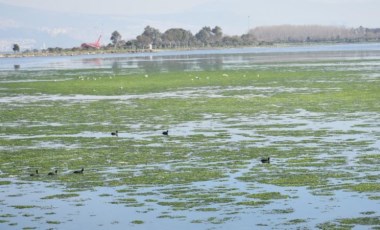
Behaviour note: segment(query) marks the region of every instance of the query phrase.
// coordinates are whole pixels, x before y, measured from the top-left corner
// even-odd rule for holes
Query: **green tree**
[[[237,46],[242,45],[242,40],[240,36],[234,35],[236,36],[224,36],[222,40],[222,44],[226,46]]]
[[[241,39],[243,43],[242,45],[254,45],[257,41],[256,37],[255,37],[254,33],[249,32],[251,33],[241,35]]]
[[[20,48],[18,44],[13,44],[13,48],[12,48],[15,53],[20,51]]]
[[[131,40],[127,41],[124,45],[124,48],[132,50],[132,49],[136,48],[137,44],[137,40]]]
[[[210,27],[203,27],[195,36],[197,40],[201,42],[202,44],[207,46],[209,44],[213,41],[211,41],[212,37],[212,32]]]
[[[146,26],[142,35],[147,37],[150,38],[151,43],[156,47],[157,47],[161,46],[162,42],[162,34],[159,30],[149,26]]]
[[[174,47],[181,46],[191,46],[195,39],[191,32],[180,28],[173,28],[166,31],[165,32],[162,37],[163,38],[163,42],[167,45],[166,46]]]
[[[142,34],[142,35],[137,36],[136,41],[137,39],[137,43],[139,47],[144,49],[145,48],[149,46],[151,43],[152,45],[152,40],[151,38],[147,36]]]
[[[114,31],[112,34],[110,39],[114,45],[114,47],[118,47],[117,46],[120,42],[122,37],[120,33],[118,31]]]
[[[212,31],[212,44],[217,45],[223,45],[222,42],[223,37],[223,33],[221,27],[217,26],[216,26],[212,29],[211,33]]]
[[[223,35],[222,28],[218,26],[215,26],[212,30],[212,32],[216,37],[221,38]]]

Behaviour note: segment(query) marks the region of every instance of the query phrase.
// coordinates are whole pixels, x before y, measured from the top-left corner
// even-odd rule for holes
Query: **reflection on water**
[[[103,69],[111,71],[115,74],[148,73],[159,72],[209,70],[234,69],[244,69],[260,63],[276,62],[305,61],[327,59],[351,60],[362,59],[369,59],[380,56],[380,43],[374,43],[370,44],[329,45],[321,46],[276,47],[265,48],[261,47],[232,49],[208,50],[176,51],[165,51],[153,53],[125,54],[105,54],[73,56],[49,57],[4,58],[1,59],[0,66],[0,70],[14,70],[16,65],[24,67],[21,70],[48,70],[71,69]]]
[[[100,58],[89,58],[87,59],[82,59],[83,65],[86,66],[90,66],[97,67],[95,66],[101,67],[102,65],[102,59]]]

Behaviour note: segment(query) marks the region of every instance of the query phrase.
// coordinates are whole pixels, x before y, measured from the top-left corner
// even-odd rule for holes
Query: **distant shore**
[[[133,51],[129,50],[80,50],[76,51],[67,51],[57,52],[37,51],[38,52],[32,51],[27,52],[11,53],[6,53],[0,54],[0,58],[13,58],[34,57],[40,57],[59,56],[73,56],[88,55],[109,54],[114,54],[121,53],[119,54],[128,53],[146,53],[159,52],[156,50],[137,50]]]
[[[247,48],[268,48],[291,47],[298,47],[303,46],[307,47],[327,45],[341,45],[358,44],[379,43],[377,42],[372,42],[358,43],[360,42],[348,43],[324,42],[322,43],[277,43],[262,45],[253,46],[245,47],[247,46],[235,47],[183,47],[171,49],[153,49],[129,50],[123,49],[109,50],[105,49],[93,50],[81,50],[83,49],[74,50],[52,51],[54,52],[44,50],[38,51],[31,51],[11,53],[0,53],[0,58],[14,58],[35,57],[74,56],[88,55],[111,54],[126,54],[149,53],[156,53],[166,51],[181,51],[204,50],[217,50],[224,49]]]
[[[155,53],[165,51],[178,51],[201,50],[214,50],[223,49],[244,48],[248,48],[279,47],[306,46],[321,45],[327,44],[325,43],[306,43],[308,44],[302,43],[273,43],[271,44],[260,45],[252,46],[239,46],[235,47],[235,46],[229,47],[231,46],[221,47],[180,47],[169,49],[139,49],[135,50],[119,49],[107,50],[109,49],[85,50],[81,49],[71,50],[65,49],[67,50],[55,51],[42,50],[36,51],[28,51],[12,53],[0,53],[0,58],[11,58],[34,57],[39,57],[62,56],[73,56],[88,55],[111,54],[122,54],[145,53]],[[338,43],[326,43],[328,44],[336,44]]]

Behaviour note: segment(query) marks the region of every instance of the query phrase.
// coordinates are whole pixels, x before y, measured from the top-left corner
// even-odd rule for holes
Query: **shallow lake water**
[[[135,193],[153,193],[142,197],[125,194],[118,192],[122,188],[99,188],[93,191],[75,192],[80,196],[66,199],[50,199],[40,200],[53,194],[60,194],[66,188],[58,184],[44,183],[40,182],[32,183],[27,183],[20,181],[13,181],[12,185],[1,186],[1,190],[3,198],[2,205],[8,207],[6,213],[10,216],[8,224],[14,223],[16,229],[46,226],[46,228],[61,229],[123,229],[127,228],[140,229],[192,229],[196,228],[205,229],[244,229],[261,228],[282,229],[293,229],[295,226],[285,225],[288,221],[299,219],[308,221],[302,224],[303,228],[313,229],[315,225],[319,223],[321,219],[332,219],[358,215],[369,210],[377,211],[379,204],[354,193],[338,191],[332,196],[322,196],[316,197],[304,188],[291,188],[272,186],[267,186],[251,188],[238,188],[249,192],[256,191],[268,191],[275,190],[292,197],[290,199],[277,201],[264,207],[246,208],[240,208],[238,215],[232,207],[214,205],[220,211],[173,211],[147,201],[157,199],[157,193],[168,188],[133,188]],[[113,203],[119,199],[134,199],[144,204],[140,207],[136,207]],[[222,185],[227,182],[215,182],[215,184],[204,184],[200,183],[192,185],[192,187],[208,189]],[[207,219],[216,217],[229,220],[220,224],[208,223]],[[133,220],[143,220],[144,224],[133,224]],[[29,205],[31,207],[21,208],[11,208],[19,206]],[[195,220],[201,222],[196,224],[190,224]],[[282,212],[290,209],[291,212]],[[239,183],[234,186],[240,187]]]
[[[152,53],[124,54],[102,54],[92,55],[70,56],[40,57],[8,58],[1,59],[0,66],[0,71],[9,70],[14,70],[15,63],[21,66],[19,70],[43,70],[88,69],[97,69],[98,73],[128,74],[156,72],[179,71],[207,70],[236,69],[252,68],[252,67],[262,63],[276,63],[293,62],[286,65],[303,65],[302,62],[313,60],[337,60],[337,62],[321,64],[306,64],[308,68],[312,66],[319,67],[340,67],[342,61],[353,60],[370,60],[379,55],[380,49],[380,43],[369,43],[365,44],[342,44],[289,47],[246,48],[203,50],[175,51],[164,51]],[[28,80],[32,80],[29,75]],[[50,74],[52,72],[44,72]]]
[[[164,119],[130,122],[127,130],[121,130],[117,138],[111,136],[109,131],[85,129],[94,126],[111,126],[111,122],[96,123],[86,122],[73,124],[68,121],[42,120],[27,116],[22,120],[7,121],[1,124],[0,139],[4,143],[17,143],[0,146],[0,151],[13,154],[19,151],[44,150],[77,151],[91,148],[108,149],[109,140],[127,144],[133,149],[142,146],[150,151],[165,151],[174,145],[185,150],[187,162],[183,162],[181,158],[148,163],[131,164],[122,162],[116,168],[111,164],[117,160],[108,155],[104,157],[108,165],[96,165],[85,169],[85,174],[101,174],[105,184],[146,175],[152,172],[172,172],[194,168],[222,171],[223,177],[186,183],[138,184],[117,182],[115,186],[94,186],[70,187],[70,183],[86,175],[73,175],[66,163],[53,178],[45,172],[38,177],[28,176],[33,168],[22,168],[11,174],[3,172],[10,162],[0,165],[0,229],[224,229],[314,229],[322,223],[331,222],[337,224],[341,219],[360,218],[370,218],[376,222],[371,227],[379,227],[380,201],[378,192],[358,192],[347,186],[363,182],[379,182],[378,158],[369,159],[370,164],[362,163],[364,155],[378,155],[380,150],[380,114],[373,111],[362,111],[345,113],[315,112],[300,108],[291,112],[258,113],[254,118],[241,113],[232,115],[216,113],[199,114],[196,119],[178,122],[169,127],[158,123]],[[218,70],[245,70],[250,69],[288,71],[353,71],[360,74],[351,81],[368,81],[380,84],[380,44],[357,44],[296,47],[257,48],[148,53],[66,57],[39,57],[0,60],[0,107],[14,108],[33,105],[40,106],[75,106],[101,102],[117,105],[134,105],[136,100],[190,99],[195,100],[235,98],[243,100],[247,98],[267,98],[286,93],[307,94],[339,93],[342,89],[335,86],[334,82],[341,82],[340,78],[328,79],[332,87],[322,88],[248,85],[250,86],[213,86],[191,87],[165,92],[138,94],[108,95],[6,94],[6,84],[23,82],[62,81],[73,79],[93,81],[100,77],[111,79],[117,75],[140,75],[149,79],[153,73],[182,71],[192,73],[188,81],[209,80],[198,76],[194,72]],[[229,158],[228,153],[246,151],[250,148],[271,151],[288,152],[286,156],[277,155],[268,165],[263,165],[259,159],[247,159]],[[283,174],[290,176],[309,175],[311,180],[322,171],[332,176],[320,179],[320,183],[290,186],[267,182],[267,177],[274,181]],[[66,133],[53,131],[68,129],[72,126],[85,127],[83,131]],[[366,224],[343,225],[355,229],[369,229]],[[220,156],[225,162],[207,153],[221,151]],[[160,132],[170,129],[169,137],[163,137]],[[13,64],[20,64],[20,70],[13,70]],[[7,133],[12,129],[21,130],[15,133]],[[274,197],[268,198],[259,197],[268,194]],[[294,153],[298,149],[306,153]],[[34,131],[24,133],[24,129]],[[258,176],[260,180],[251,179]]]

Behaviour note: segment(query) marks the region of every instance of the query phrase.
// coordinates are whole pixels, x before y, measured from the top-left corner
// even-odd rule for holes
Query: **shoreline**
[[[41,51],[34,52],[32,51],[28,52],[12,53],[0,53],[0,59],[5,58],[20,58],[43,57],[56,57],[75,56],[96,55],[119,54],[135,54],[152,53],[156,53],[172,51],[183,51],[220,50],[254,48],[280,48],[303,47],[312,47],[323,46],[330,45],[328,46],[341,45],[349,45],[372,44],[380,44],[379,42],[368,42],[360,43],[362,42],[346,43],[330,43],[324,42],[326,43],[276,43],[269,45],[246,46],[232,47],[189,47],[170,49],[158,49],[144,50],[146,49],[138,50],[122,50],[124,49],[116,50],[101,50],[103,49],[95,50],[76,50],[74,51],[70,50],[58,52],[50,52],[45,50]]]
[[[86,51],[80,50],[82,51],[73,51],[53,52],[42,51],[34,52],[10,53],[2,54],[0,52],[0,58],[14,58],[35,57],[45,57],[74,56],[89,55],[110,54],[122,54],[143,53],[151,53],[156,52],[158,51],[150,50],[133,51],[123,50],[117,51],[97,50]]]

